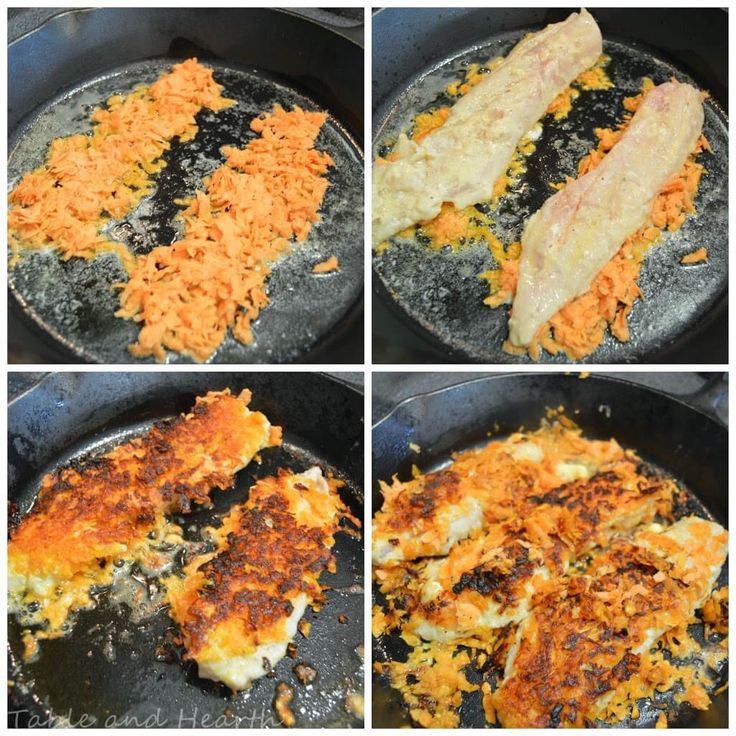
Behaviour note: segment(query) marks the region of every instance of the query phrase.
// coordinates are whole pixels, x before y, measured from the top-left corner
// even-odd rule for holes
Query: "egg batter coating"
[[[540,327],[572,299],[586,292],[598,273],[617,252],[626,239],[646,223],[656,198],[671,178],[678,173],[694,148],[702,130],[704,115],[701,93],[691,85],[669,82],[655,87],[648,92],[620,140],[596,168],[570,183],[546,201],[527,223],[522,236],[522,247],[518,285],[509,322],[510,340],[516,346],[527,346]]]
[[[544,114],[551,102],[582,72],[593,65],[602,53],[602,40],[600,30],[591,15],[584,10],[524,38],[495,69],[452,107],[445,124],[418,144],[402,135],[394,150],[399,156],[396,160],[378,162],[373,171],[373,242],[379,243],[411,225],[435,217],[440,211],[443,202],[450,202],[460,209],[489,198],[497,178],[505,173],[520,140]]]

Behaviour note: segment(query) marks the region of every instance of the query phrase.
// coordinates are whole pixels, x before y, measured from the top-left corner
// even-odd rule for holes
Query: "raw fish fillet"
[[[571,300],[587,291],[597,274],[617,252],[626,239],[646,222],[651,213],[655,198],[670,179],[679,172],[700,136],[704,118],[700,92],[690,85],[671,82],[654,87],[646,96],[620,140],[596,168],[568,185],[549,199],[528,221],[523,234],[519,278],[509,324],[511,342],[519,347],[528,345],[539,328]]]
[[[444,201],[461,208],[488,198],[496,181],[505,171],[520,140],[544,114],[550,103],[582,72],[594,64],[602,52],[601,34],[592,16],[583,10],[522,40],[499,66],[452,107],[448,119],[441,128],[417,144],[401,135],[396,149],[402,158],[373,166],[373,241],[379,243],[414,223],[436,217]]]

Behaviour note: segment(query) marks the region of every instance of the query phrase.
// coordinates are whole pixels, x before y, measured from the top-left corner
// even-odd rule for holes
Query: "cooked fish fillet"
[[[394,478],[393,484],[380,483],[385,502],[374,518],[372,550],[374,565],[389,566],[421,557],[446,555],[456,543],[491,524],[516,516],[528,498],[550,492],[565,482],[588,478],[605,465],[622,460],[626,454],[615,441],[602,442],[583,439],[578,432],[558,426],[533,433],[515,434],[504,440],[491,442],[483,448],[458,454],[448,468],[401,482]]]
[[[528,345],[539,328],[572,299],[586,292],[597,274],[616,253],[627,238],[648,221],[655,199],[666,183],[679,171],[694,148],[702,129],[704,115],[700,92],[690,85],[671,82],[656,87],[649,91],[620,140],[596,168],[572,182],[546,201],[542,208],[530,218],[523,233],[519,278],[509,323],[511,343],[520,346]]]
[[[45,475],[34,508],[11,533],[8,549],[10,607],[33,612],[27,623],[47,623],[47,632],[58,635],[71,609],[91,607],[90,586],[110,582],[115,560],[142,560],[152,554],[151,545],[162,541],[155,532],[167,529],[165,513],[188,511],[191,504],[209,504],[209,493],[215,488],[225,489],[233,483],[235,473],[248,464],[260,449],[280,443],[280,429],[272,426],[262,413],[249,411],[250,392],[244,391],[237,397],[224,390],[198,398],[192,413],[156,424],[146,435],[126,443],[101,456]]]
[[[348,514],[338,494],[335,481],[325,479],[318,467],[299,474],[282,472],[279,476],[262,479],[251,488],[247,502],[235,508],[226,516],[222,527],[213,533],[218,550],[194,558],[186,567],[182,578],[172,576],[165,581],[172,619],[180,626],[189,658],[197,662],[200,676],[225,683],[234,691],[247,688],[253,680],[262,677],[283,657],[306,607],[321,600],[320,574],[325,570],[334,571],[334,559],[330,551],[341,517]]]
[[[431,473],[406,485],[406,489],[384,506],[375,516],[373,530],[373,559],[376,564],[385,565],[419,557],[446,554],[455,542],[466,537],[484,525],[482,501],[474,495],[463,493],[460,476],[451,469]]]
[[[565,574],[573,561],[596,547],[605,547],[616,534],[629,533],[644,523],[652,522],[657,512],[669,510],[676,487],[668,478],[639,474],[636,461],[620,462],[615,469],[563,485],[540,497],[533,497],[522,507],[517,520],[491,526],[482,536],[455,545],[446,558],[429,562],[422,574],[423,583],[420,604],[413,613],[405,629],[427,640],[448,641],[469,636],[485,636],[492,630],[523,620],[530,611],[533,596],[545,588],[547,582]]]
[[[641,654],[649,650],[662,635],[676,626],[685,625],[709,595],[727,555],[727,533],[719,524],[691,516],[680,520],[664,531],[657,527],[639,534],[632,540],[621,538],[614,541],[610,549],[595,559],[585,575],[571,577],[566,584],[540,601],[520,626],[508,655],[504,680],[491,698],[502,726],[514,728],[581,726],[595,718],[615,688],[638,671]]]
[[[488,198],[496,181],[505,171],[520,140],[543,115],[554,98],[583,71],[594,64],[602,52],[601,34],[592,16],[584,10],[523,39],[500,64],[452,107],[445,124],[418,144],[402,136],[396,149],[400,154],[398,160],[378,163],[373,170],[373,240],[377,244],[412,224],[432,218],[439,213],[444,201],[461,208]]]

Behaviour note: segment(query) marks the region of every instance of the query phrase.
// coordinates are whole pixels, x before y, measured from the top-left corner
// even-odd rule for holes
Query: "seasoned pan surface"
[[[700,158],[708,172],[701,182],[696,202],[697,212],[679,231],[667,234],[662,244],[649,251],[639,281],[645,300],[637,302],[629,319],[632,340],[622,344],[609,335],[587,361],[599,363],[628,362],[651,359],[682,342],[709,323],[724,306],[727,287],[728,256],[727,231],[728,119],[716,100],[709,98],[705,103],[705,134],[714,149]],[[494,266],[485,242],[469,246],[456,253],[436,252],[415,241],[400,240],[374,258],[375,284],[380,296],[393,312],[454,359],[487,362],[529,362],[530,358],[511,356],[500,348],[508,333],[508,306],[492,310],[483,304],[489,287],[478,275]],[[623,119],[622,98],[638,93],[644,76],[659,84],[673,78],[702,86],[650,48],[632,41],[607,37],[603,52],[612,58],[606,70],[616,85],[614,89],[581,93],[568,117],[558,122],[546,116],[536,150],[527,160],[528,171],[491,214],[495,233],[504,243],[519,241],[526,220],[554,193],[547,183],[564,181],[565,176],[576,176],[578,160],[597,144],[594,128],[614,126]],[[470,62],[483,64],[497,56],[507,54],[522,37],[521,30],[492,34],[487,42],[457,51],[429,66],[390,96],[375,117],[374,157],[408,127],[416,113],[435,107],[450,105],[455,101],[444,92],[447,84],[460,78]],[[710,262],[706,266],[685,268],[678,262],[681,256],[702,245],[708,248]],[[565,356],[542,353],[544,362],[565,362]]]
[[[244,346],[229,335],[210,360],[233,363],[281,362],[299,359],[339,329],[359,303],[362,291],[362,242],[363,238],[362,153],[339,120],[330,115],[317,140],[316,147],[331,154],[336,166],[327,173],[331,185],[321,208],[322,219],[306,241],[277,263],[266,286],[271,302],[254,325],[254,345]],[[311,110],[324,108],[279,78],[257,69],[204,60],[215,72],[215,79],[224,86],[223,94],[237,101],[237,105],[217,113],[204,110],[197,116],[199,132],[191,142],[174,142],[164,157],[168,166],[156,177],[157,191],[145,198],[129,217],[111,224],[105,232],[112,238],[125,243],[139,255],[178,238],[181,222],[175,218],[181,210],[173,200],[192,195],[223,161],[219,149],[224,145],[242,146],[257,136],[249,128],[251,120],[277,103],[290,110],[295,104]],[[13,297],[25,316],[77,358],[92,362],[118,363],[134,361],[127,349],[139,331],[134,323],[114,317],[119,301],[112,285],[127,278],[117,257],[106,253],[89,262],[78,258],[63,263],[53,250],[25,251],[21,262],[9,272],[9,283]],[[121,66],[69,89],[43,105],[17,129],[10,143],[9,176],[11,186],[26,172],[43,163],[52,138],[90,131],[89,113],[113,94],[126,93],[141,84],[149,84],[180,58],[160,58]],[[340,262],[339,271],[315,277],[311,266],[334,254]],[[170,352],[170,362],[192,362],[187,358]]]
[[[517,374],[513,376],[485,377],[412,397],[401,402],[373,427],[373,509],[379,509],[382,501],[377,482],[396,473],[402,478],[409,477],[413,463],[426,473],[447,464],[452,453],[487,443],[490,428],[496,438],[524,428],[537,428],[546,408],[564,405],[567,413],[590,438],[607,439],[614,437],[624,446],[636,449],[643,460],[663,470],[690,492],[690,503],[679,510],[682,516],[692,513],[727,526],[727,430],[720,423],[688,405],[665,394],[612,378],[592,377],[584,380],[566,375]],[[373,674],[373,726],[397,728],[411,723],[399,695],[381,675]],[[728,719],[728,694],[720,693],[706,712],[681,709],[676,725],[692,727],[725,727]],[[408,646],[395,635],[374,639],[373,661],[406,660]],[[463,727],[486,727],[479,693],[464,694],[459,723]],[[652,727],[659,712],[649,703],[643,703],[639,719],[621,725],[635,727]],[[728,584],[728,563],[725,564],[717,585]],[[468,668],[468,680],[479,681],[479,675]],[[409,448],[410,442],[422,448],[419,456]],[[374,588],[374,600],[380,601],[380,592]],[[725,682],[728,671],[719,673]]]
[[[274,669],[275,677],[258,679],[249,690],[233,695],[223,685],[197,677],[197,665],[181,660],[182,650],[171,643],[172,623],[165,610],[138,617],[125,603],[115,603],[107,592],[100,596],[98,609],[81,613],[70,637],[41,642],[39,660],[25,664],[20,658],[20,628],[14,618],[9,619],[10,678],[14,683],[10,700],[10,726],[30,715],[12,713],[22,709],[44,722],[79,724],[84,714],[98,726],[206,727],[216,725],[234,727],[268,727],[280,723],[272,707],[276,683],[285,682],[295,693],[291,705],[298,726],[358,726],[362,721],[345,706],[350,693],[363,694],[363,541],[338,533],[334,549],[338,572],[320,578],[327,587],[326,602],[317,615],[309,609],[305,617],[312,625],[309,637],[296,636],[297,658],[285,657]],[[342,497],[353,513],[362,519],[362,395],[342,383],[319,376],[293,373],[287,376],[123,374],[55,375],[9,405],[9,496],[19,515],[31,508],[41,477],[54,468],[104,451],[148,429],[153,422],[190,409],[196,395],[230,386],[234,392],[248,386],[253,392],[252,408],[266,412],[273,423],[284,423],[284,446],[263,451],[261,464],[254,462],[237,475],[235,488],[213,495],[214,507],[178,518],[188,540],[199,540],[199,531],[246,497],[251,483],[284,467],[301,471],[316,463],[345,481]],[[293,670],[296,663],[309,663],[319,674],[309,688],[299,683]]]

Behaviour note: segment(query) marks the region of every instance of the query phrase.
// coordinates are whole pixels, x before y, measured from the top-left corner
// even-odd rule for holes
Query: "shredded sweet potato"
[[[562,120],[571,112],[574,100],[580,95],[580,90],[588,91],[609,89],[614,86],[604,69],[610,60],[608,56],[602,55],[593,67],[584,71],[564,90],[554,99],[547,109],[547,113],[553,116],[555,120]]]
[[[52,141],[46,164],[24,176],[10,194],[8,219],[9,239],[15,262],[22,248],[56,248],[64,260],[74,257],[93,258],[101,252],[112,251],[118,253],[128,271],[132,268],[134,259],[124,244],[111,241],[99,232],[111,220],[127,215],[153,187],[152,176],[166,165],[161,157],[175,137],[183,141],[193,138],[198,130],[195,117],[202,108],[219,111],[235,103],[221,95],[222,87],[214,81],[211,70],[193,58],[176,65],[149,87],[139,87],[130,94],[113,96],[107,102],[107,107],[95,109],[91,117],[95,127],[90,135],[74,135]]]
[[[319,218],[318,211],[329,183],[324,175],[334,163],[329,155],[315,150],[314,141],[327,116],[322,112],[305,112],[297,106],[289,113],[276,104],[272,112],[254,119],[250,127],[261,136],[242,149],[223,147],[227,162],[204,181],[206,191],[198,191],[182,215],[185,225],[183,238],[169,246],[162,246],[137,259],[128,282],[121,284],[121,306],[117,315],[143,324],[137,340],[129,349],[135,357],[153,356],[163,362],[167,349],[183,353],[199,361],[207,360],[222,342],[229,327],[236,340],[249,345],[253,339],[250,325],[269,300],[263,288],[273,262],[290,248],[290,240],[303,241]]]
[[[334,271],[339,268],[339,262],[336,256],[334,255],[314,265],[312,269],[313,273],[326,273]]]
[[[393,687],[400,688],[413,720],[423,727],[444,728],[455,728],[459,726],[458,710],[462,701],[462,693],[476,691],[480,687],[469,682],[464,673],[464,668],[471,662],[468,652],[454,652],[450,647],[434,644],[424,644],[412,650],[406,663],[396,662],[374,663],[374,669],[389,677]]]
[[[708,253],[706,247],[700,247],[694,251],[685,255],[680,259],[680,263],[684,265],[688,265],[706,262],[708,259]]]
[[[498,67],[503,62],[503,57],[498,57],[493,59],[483,66],[476,63],[470,63],[463,73],[463,78],[449,84],[446,88],[446,93],[452,97],[458,97],[466,94],[484,78],[484,75]]]
[[[442,126],[449,116],[450,108],[446,107],[442,107],[433,110],[421,113],[414,118],[414,129],[411,137],[415,142],[419,143],[430,134]]]
[[[373,606],[372,633],[379,640],[389,633],[410,647],[402,661],[376,661],[373,668],[399,693],[414,723],[426,727],[442,728],[459,727],[465,693],[477,691],[488,723],[498,723],[500,674],[512,646],[519,646],[517,624],[495,625],[491,616],[479,621],[479,610],[488,600],[513,606],[521,588],[505,588],[502,582],[525,576],[523,565],[540,563],[535,550],[555,550],[554,557],[559,563],[560,545],[578,545],[589,522],[594,546],[567,569],[536,579],[528,593],[531,612],[547,596],[558,605],[571,596],[580,601],[579,616],[586,626],[576,630],[577,615],[569,619],[570,649],[590,635],[604,658],[616,642],[610,633],[638,629],[643,639],[652,620],[641,617],[657,609],[664,616],[663,599],[652,600],[653,590],[670,578],[683,583],[717,561],[716,547],[708,544],[705,526],[683,543],[661,537],[659,529],[649,526],[653,517],[665,527],[674,520],[685,496],[674,480],[665,476],[653,476],[634,450],[622,448],[615,440],[591,440],[559,406],[549,408],[539,430],[519,432],[452,455],[452,462],[441,470],[424,473],[414,466],[409,479],[378,480],[383,502],[373,521],[373,542],[389,539],[391,546],[405,552],[401,561],[374,560],[373,573],[380,603]],[[706,708],[718,684],[717,674],[728,655],[728,588],[712,592],[702,609],[706,643],[689,631],[697,616],[683,609],[660,639],[638,653],[624,682],[605,680],[595,670],[600,661],[590,661],[590,682],[601,687],[588,713],[592,725],[615,725],[629,717],[638,718],[638,701],[669,690],[677,703],[687,700],[695,708]],[[484,525],[448,548],[444,547],[451,529],[448,511],[469,497],[482,501]],[[666,566],[650,568],[636,553],[608,556],[611,544],[619,544],[632,533],[671,558]],[[412,624],[417,610],[447,636],[425,642]],[[505,555],[510,530],[523,534],[525,553],[520,559]],[[571,655],[568,648],[551,645],[539,655],[545,660],[556,657],[564,664]],[[647,572],[625,584],[620,575],[624,562]],[[589,594],[584,575],[595,564],[602,576]],[[606,533],[600,525],[607,513],[620,521]],[[426,601],[427,584],[438,585],[442,592]],[[526,670],[533,684],[535,668],[546,666],[541,659]],[[670,579],[670,595],[686,594]],[[571,481],[570,468],[582,468],[584,473]],[[645,498],[653,504],[643,516],[640,511]],[[664,705],[663,726],[674,709]],[[465,628],[467,619],[477,623],[477,630]],[[571,668],[571,679],[587,669]],[[453,588],[459,582],[463,597]]]

